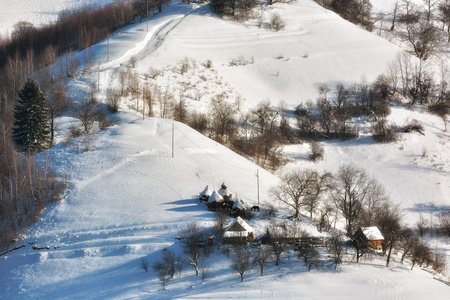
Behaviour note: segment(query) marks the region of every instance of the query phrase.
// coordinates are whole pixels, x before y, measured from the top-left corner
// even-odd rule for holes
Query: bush
[[[323,149],[318,142],[313,141],[312,143],[311,141],[311,152],[310,159],[315,162],[320,160],[323,159],[324,151]]]
[[[271,17],[269,23],[272,29],[278,32],[279,31],[284,30],[286,25],[285,22],[277,12],[276,12],[271,15]]]
[[[406,133],[414,132],[423,132],[424,130],[424,129],[423,125],[418,122],[417,120],[413,119],[410,123],[406,125],[403,131]]]
[[[398,129],[396,125],[387,123],[386,119],[382,118],[378,120],[372,125],[372,132],[374,140],[378,142],[396,142],[398,139]]]

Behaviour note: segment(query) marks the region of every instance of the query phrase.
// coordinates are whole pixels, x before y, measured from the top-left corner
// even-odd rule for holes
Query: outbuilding
[[[241,217],[237,217],[225,230],[223,236],[223,241],[230,243],[244,243],[248,241],[252,242],[254,239],[254,232],[253,228],[244,221]]]
[[[361,227],[356,231],[355,236],[356,236],[362,239],[367,242],[367,247],[380,251],[382,250],[382,244],[384,240],[384,238],[378,227],[374,226],[370,226],[372,227]]]

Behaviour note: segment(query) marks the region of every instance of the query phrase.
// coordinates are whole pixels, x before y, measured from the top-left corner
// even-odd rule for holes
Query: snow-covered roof
[[[241,217],[237,217],[225,230],[224,237],[246,236],[247,236],[248,233],[253,232],[253,228],[244,221]]]
[[[216,192],[215,190],[211,195],[208,200],[209,203],[221,201],[223,200],[223,197]]]
[[[204,190],[201,192],[200,191],[200,196],[209,196],[207,197],[211,196],[211,191],[207,185]]]
[[[361,227],[361,230],[368,240],[384,240],[384,238],[377,226],[373,226],[371,227]]]

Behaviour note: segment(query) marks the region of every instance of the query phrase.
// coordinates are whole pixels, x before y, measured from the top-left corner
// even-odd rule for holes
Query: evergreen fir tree
[[[19,98],[18,102],[15,106],[14,116],[15,118],[12,137],[14,142],[20,151],[31,153],[39,152],[45,149],[49,143],[49,121],[48,110],[45,104],[45,97],[38,84],[34,80],[28,79],[21,91],[19,91]]]

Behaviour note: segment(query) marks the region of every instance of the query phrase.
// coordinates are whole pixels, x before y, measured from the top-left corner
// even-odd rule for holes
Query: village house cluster
[[[247,210],[242,200],[235,198],[229,190],[226,184],[222,183],[221,187],[218,191],[211,190],[207,185],[199,194],[199,200],[207,206],[212,211],[224,213],[234,218],[233,222],[223,229],[223,242],[228,243],[242,243],[258,241],[265,243],[269,243],[269,241],[286,244],[300,245],[305,243],[309,243],[318,246],[325,246],[328,239],[321,237],[303,236],[298,228],[289,227],[285,224],[279,225],[272,225],[268,227],[265,234],[260,237],[255,236],[255,230],[243,219],[248,218]],[[377,226],[360,227],[355,234],[355,238],[360,240],[367,248],[381,253],[384,238]],[[259,206],[254,206],[252,210],[259,210]]]

